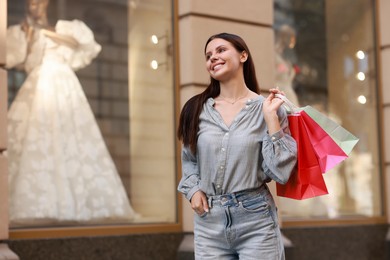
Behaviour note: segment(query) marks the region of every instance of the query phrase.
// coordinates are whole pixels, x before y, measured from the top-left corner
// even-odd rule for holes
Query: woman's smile
[[[219,62],[221,63],[214,64],[212,67],[212,71],[216,71],[220,69],[225,63],[223,62]]]

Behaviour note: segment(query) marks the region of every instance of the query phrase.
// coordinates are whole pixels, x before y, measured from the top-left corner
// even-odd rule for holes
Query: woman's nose
[[[212,62],[215,62],[218,58],[216,55],[212,55],[210,58],[211,63]]]

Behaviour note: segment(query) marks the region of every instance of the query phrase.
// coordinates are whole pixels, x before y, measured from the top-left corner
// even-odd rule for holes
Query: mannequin
[[[276,35],[275,47],[276,75],[275,81],[279,89],[283,91],[288,99],[296,105],[300,106],[298,98],[293,86],[293,81],[296,75],[296,73],[292,62],[287,57],[286,52],[293,49],[296,43],[296,32],[291,26],[284,24],[277,30]],[[305,200],[293,200],[282,197],[278,197],[280,208],[279,212],[283,215],[285,214],[291,217],[323,216],[327,216],[327,210],[325,196],[323,197],[318,197]],[[329,180],[329,176],[338,176],[326,173],[324,176]]]
[[[284,92],[287,98],[296,105],[299,106],[298,98],[293,88],[293,81],[296,74],[292,62],[285,57],[285,52],[294,48],[296,43],[296,32],[291,26],[284,24],[277,29],[275,35],[275,84],[280,90]],[[301,212],[302,205],[306,205],[308,201],[296,201],[282,197],[276,197],[276,202],[279,208],[279,219],[282,220],[282,215],[287,214],[293,215]],[[292,247],[292,242],[282,233],[285,247]],[[276,187],[273,188],[276,195]],[[281,227],[284,221],[280,221]]]
[[[50,0],[26,0],[26,10],[28,10],[25,18],[21,25],[23,30],[26,34],[27,41],[29,48],[33,42],[33,38],[35,30],[41,30],[43,34],[50,38],[59,44],[63,44],[67,45],[72,48],[76,48],[78,45],[78,43],[73,37],[56,33],[54,28],[49,25],[46,12]]]
[[[79,81],[74,71],[89,65],[101,50],[101,46],[95,42],[92,31],[81,21],[77,20],[70,21],[60,20],[53,26],[49,25],[46,12],[50,0],[26,0],[26,17],[21,24],[10,26],[7,32],[7,68],[16,68],[26,71],[27,77],[11,105],[8,114],[8,142],[10,210],[10,226],[26,226],[75,223],[102,223],[132,220],[138,216],[131,207],[126,193]]]
[[[275,84],[279,89],[283,91],[288,99],[298,106],[299,106],[298,98],[296,93],[293,88],[293,84],[292,84],[296,74],[293,65],[291,61],[287,60],[284,54],[287,49],[294,49],[296,42],[296,33],[294,29],[288,25],[284,24],[277,31],[275,35],[276,40],[275,43],[275,59],[276,71]]]

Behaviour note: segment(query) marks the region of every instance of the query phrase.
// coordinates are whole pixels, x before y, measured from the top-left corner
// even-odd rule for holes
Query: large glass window
[[[282,88],[286,88],[286,94],[300,106],[311,105],[327,115],[358,137],[360,141],[351,153],[349,158],[330,171],[323,175],[329,191],[329,195],[301,201],[296,201],[284,198],[280,198],[280,210],[284,221],[315,219],[342,219],[376,217],[383,216],[383,210],[378,130],[378,103],[377,88],[375,28],[374,19],[375,1],[361,0],[323,0],[307,1],[291,0],[287,1],[275,0],[275,49],[277,54],[276,83]]]
[[[8,0],[9,46],[15,46],[7,49],[9,72],[9,122],[10,138],[8,155],[10,164],[10,229],[31,227],[155,223],[177,223],[175,112],[174,50],[173,11],[173,0],[38,0],[12,1]]]

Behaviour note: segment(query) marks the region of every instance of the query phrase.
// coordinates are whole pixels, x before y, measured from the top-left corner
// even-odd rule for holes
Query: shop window
[[[330,194],[312,199],[297,201],[284,198],[280,198],[280,212],[285,222],[296,220],[333,220],[370,219],[383,217],[383,208],[381,164],[379,138],[378,104],[375,27],[375,1],[361,0],[356,1],[348,0],[339,1],[333,0],[300,1],[296,0],[288,1],[274,0],[275,48],[278,54],[279,64],[276,70],[276,84],[285,89],[287,96],[300,106],[311,105],[327,115],[358,137],[360,140],[348,158],[336,167],[323,175]]]
[[[169,0],[116,0],[50,0],[27,0],[23,1],[8,1],[8,25],[14,29],[7,37],[14,38],[19,50],[26,50],[26,54],[9,67],[9,110],[11,114],[9,121],[12,139],[9,143],[10,181],[10,229],[66,226],[162,224],[173,224],[178,222],[177,215],[175,113],[176,99],[174,56],[173,1]],[[32,15],[26,20],[29,8],[38,16],[44,2],[48,2],[47,11],[48,26]],[[68,36],[68,44],[49,33],[54,32]],[[11,47],[6,55],[20,56],[22,51],[14,54]],[[30,40],[25,32],[30,29],[32,33]],[[39,124],[44,121],[45,129]],[[34,141],[34,134],[39,140]],[[69,67],[76,71],[70,72]],[[77,45],[72,45],[75,39]]]

